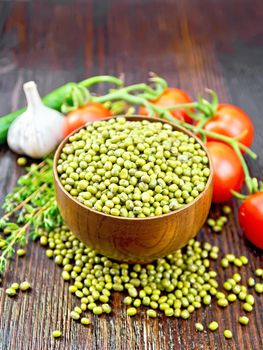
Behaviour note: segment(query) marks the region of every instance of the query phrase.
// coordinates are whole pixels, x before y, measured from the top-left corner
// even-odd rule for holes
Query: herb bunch
[[[36,239],[38,236],[38,228],[49,230],[61,225],[62,221],[56,202],[54,194],[52,167],[53,161],[48,158],[37,165],[33,164],[27,169],[29,173],[20,177],[16,186],[11,193],[6,196],[3,206],[4,214],[0,219],[0,232],[3,232],[0,236],[0,275],[2,275],[6,266],[8,259],[12,257],[18,244],[21,248],[27,243],[29,238]]]

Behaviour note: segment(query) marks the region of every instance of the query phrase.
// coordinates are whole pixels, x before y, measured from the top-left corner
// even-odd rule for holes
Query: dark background
[[[148,71],[153,71],[167,79],[170,85],[184,88],[194,98],[208,87],[217,91],[221,101],[234,103],[245,109],[253,121],[256,132],[253,148],[259,155],[259,161],[249,163],[253,174],[262,178],[263,164],[262,112],[263,90],[263,0],[94,0],[0,1],[0,116],[25,104],[22,88],[23,82],[35,80],[42,95],[70,80],[77,81],[96,74],[124,74],[128,84],[147,80]],[[10,265],[3,282],[4,289],[11,282],[27,278],[34,288],[31,293],[10,301],[0,289],[0,349],[100,349],[240,349],[263,349],[260,333],[263,319],[262,301],[258,298],[248,327],[243,328],[236,323],[241,311],[238,303],[223,311],[214,305],[195,312],[190,321],[160,318],[154,321],[147,320],[144,311],[135,319],[126,318],[125,308],[121,306],[121,297],[115,295],[114,304],[116,310],[111,317],[94,318],[93,325],[87,329],[70,321],[68,313],[77,301],[68,294],[68,284],[64,284],[60,277],[60,269],[47,259],[43,250],[33,243],[29,249],[25,259],[16,260]],[[262,255],[246,242],[237,226],[235,214],[231,219],[224,233],[220,236],[213,235],[205,228],[199,237],[219,245],[224,253],[232,252],[249,256],[251,270],[262,263]],[[15,165],[16,156],[5,147],[0,148],[0,204],[11,189],[22,170]],[[220,321],[220,332],[196,334],[193,323],[200,319],[205,324],[215,319]],[[62,329],[63,337],[58,341],[51,340],[51,331],[56,328]],[[224,340],[222,333],[225,328],[231,328],[235,337],[229,341]],[[221,282],[234,271],[219,271]],[[248,268],[242,272],[246,278],[251,275]],[[233,205],[236,213],[237,205],[235,201]],[[217,213],[219,209],[215,207],[213,211]]]

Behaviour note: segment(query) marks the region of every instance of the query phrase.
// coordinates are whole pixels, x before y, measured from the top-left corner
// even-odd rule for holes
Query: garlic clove
[[[8,133],[8,146],[14,151],[20,154],[25,154],[34,158],[40,158],[48,154],[54,150],[57,145],[63,138],[63,115],[60,113],[44,105],[39,96],[35,82],[31,82],[24,83],[24,89],[28,104],[27,110],[22,115],[17,118],[11,126]]]

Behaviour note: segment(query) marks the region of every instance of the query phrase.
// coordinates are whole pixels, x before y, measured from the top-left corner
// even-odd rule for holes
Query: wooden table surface
[[[263,94],[263,0],[114,0],[81,0],[69,1],[63,0],[31,1],[0,1],[0,116],[25,104],[22,88],[23,81],[36,80],[42,95],[69,80],[76,81],[95,74],[125,74],[126,83],[146,81],[149,70],[155,72],[166,78],[171,85],[183,88],[194,97],[208,87],[217,91],[221,101],[229,101],[244,108],[252,118],[256,131],[254,149],[259,154],[259,160],[249,164],[254,175],[262,178],[263,166],[262,108]],[[166,349],[219,349],[258,350],[263,349],[262,336],[263,306],[262,298],[256,297],[256,306],[251,314],[249,326],[242,328],[237,321],[241,311],[239,302],[223,310],[213,304],[196,312],[189,321],[160,317],[155,320],[148,320],[143,309],[137,317],[131,319],[126,316],[125,308],[121,303],[122,296],[114,294],[114,313],[110,316],[94,317],[92,326],[88,328],[70,320],[69,312],[77,300],[68,293],[68,283],[64,283],[60,276],[60,268],[46,258],[44,250],[35,242],[28,247],[26,258],[14,259],[6,272],[0,291],[0,350],[75,349],[92,349],[145,349],[149,350]],[[245,279],[251,275],[253,270],[263,263],[262,255],[244,240],[236,219],[237,203],[233,202],[234,213],[222,235],[211,234],[206,228],[199,234],[198,239],[209,241],[221,247],[222,253],[233,252],[238,255],[245,254],[249,259],[249,267],[241,269]],[[6,147],[0,147],[0,204],[12,188],[22,170],[16,166],[16,156]],[[3,291],[10,283],[25,278],[32,283],[32,292],[13,299],[7,298]],[[197,334],[193,324],[199,319],[205,324],[216,319],[220,325],[220,331]],[[235,270],[218,268],[219,278],[221,282],[231,275]],[[233,340],[226,341],[221,333],[225,328],[233,330]],[[53,340],[50,333],[55,329],[62,329],[63,337],[59,340]],[[214,214],[220,209],[215,206]],[[217,262],[213,266],[217,269]]]

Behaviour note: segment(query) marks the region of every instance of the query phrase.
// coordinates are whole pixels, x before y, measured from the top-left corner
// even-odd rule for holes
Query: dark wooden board
[[[149,71],[153,71],[165,77],[170,84],[182,87],[194,96],[204,91],[205,87],[216,89],[222,101],[230,101],[243,107],[250,115],[256,127],[254,148],[259,155],[258,162],[249,162],[253,174],[260,176],[263,170],[262,106],[263,96],[263,4],[261,0],[161,0],[92,0],[59,0],[37,1],[0,1],[0,115],[25,104],[22,89],[23,82],[36,79],[41,95],[70,80],[76,81],[95,74],[124,74],[128,84],[145,80]],[[191,320],[186,321],[161,317],[155,320],[148,320],[143,309],[134,319],[128,319],[119,294],[114,297],[114,313],[110,316],[94,317],[92,326],[86,329],[69,318],[69,311],[78,301],[68,293],[68,284],[62,281],[59,268],[46,258],[44,250],[35,242],[28,247],[25,259],[14,259],[9,266],[0,289],[0,350],[57,349],[75,350],[90,349],[142,349],[146,350],[165,349],[219,349],[258,350],[263,348],[261,333],[263,317],[263,299],[256,296],[256,306],[251,314],[249,327],[243,328],[236,322],[241,312],[239,302],[224,310],[220,310],[215,304],[195,312]],[[249,259],[249,268],[241,268],[245,280],[257,266],[262,266],[262,255],[244,240],[236,219],[237,203],[233,202],[234,214],[222,235],[215,235],[204,229],[198,237],[220,246],[222,253],[233,252],[238,255],[245,254]],[[0,203],[12,188],[22,170],[15,165],[16,156],[5,147],[0,148]],[[6,297],[3,291],[9,283],[27,278],[33,287],[31,292],[12,299]],[[215,333],[207,332],[197,334],[193,324],[199,319],[205,324],[216,319],[220,325],[220,331]],[[234,269],[223,270],[218,268],[220,282],[233,273]],[[63,337],[55,341],[51,338],[52,329],[62,329]],[[233,330],[233,340],[226,341],[221,333],[227,328]],[[215,207],[211,210],[216,214],[220,207]]]

